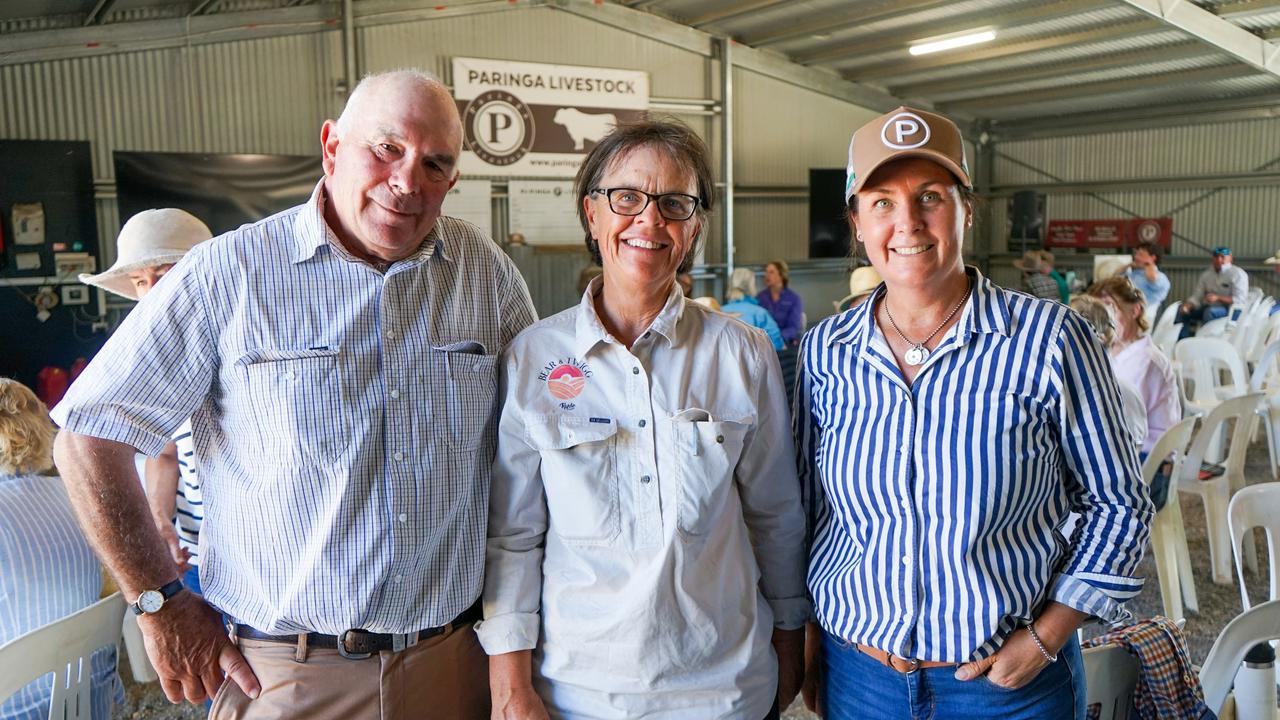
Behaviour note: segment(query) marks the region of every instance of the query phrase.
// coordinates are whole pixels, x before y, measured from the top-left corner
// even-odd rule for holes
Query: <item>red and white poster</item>
[[[454,97],[463,120],[464,142],[461,164],[462,173],[475,176],[573,177],[584,155],[619,121],[637,117],[649,107],[648,73],[637,71],[471,58],[453,58]]]
[[[1045,241],[1045,247],[1080,248],[1101,248],[1128,249],[1142,242],[1155,242],[1167,251],[1170,247],[1172,236],[1172,218],[1135,218],[1119,220],[1051,220],[1048,225]]]

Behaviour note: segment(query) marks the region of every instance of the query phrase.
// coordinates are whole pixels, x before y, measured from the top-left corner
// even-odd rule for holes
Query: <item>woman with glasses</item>
[[[804,529],[784,390],[776,355],[765,333],[685,299],[675,276],[690,266],[706,226],[714,190],[707,147],[688,127],[675,121],[647,120],[619,125],[589,153],[576,177],[578,207],[588,250],[604,272],[587,287],[579,305],[529,327],[508,347],[503,366],[505,393],[492,486],[483,621],[476,629],[490,660],[494,718],[773,718],[796,694],[802,674],[802,629],[809,610],[803,581]]]
[[[903,107],[864,124],[851,138],[845,194],[852,231],[884,282],[861,305],[820,323],[803,337],[796,417],[802,478],[812,535],[808,580],[819,628],[812,629],[812,683],[806,674],[806,701],[822,703],[827,720],[860,718],[1067,719],[1085,717],[1084,672],[1075,630],[1090,616],[1112,624],[1128,617],[1122,603],[1138,593],[1144,582],[1136,574],[1152,515],[1104,351],[1083,319],[1061,304],[999,288],[962,260],[961,241],[973,218],[974,195],[959,128],[935,113]],[[1062,533],[1072,510],[1082,517],[1069,537]]]

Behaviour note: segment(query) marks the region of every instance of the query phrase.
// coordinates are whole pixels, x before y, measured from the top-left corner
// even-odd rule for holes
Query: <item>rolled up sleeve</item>
[[[127,444],[150,456],[158,455],[169,441],[170,434],[188,419],[208,394],[216,372],[216,344],[209,320],[210,301],[201,276],[203,257],[198,247],[170,270],[152,292],[132,310],[50,414],[60,427],[77,433]]]
[[[1060,383],[1060,430],[1072,508],[1083,516],[1071,539],[1070,552],[1051,584],[1050,598],[1110,624],[1122,623],[1131,617],[1122,604],[1137,595],[1145,582],[1135,574],[1147,542],[1153,510],[1132,446],[1128,443],[1118,388],[1103,348],[1077,315],[1065,318],[1059,338],[1057,370]]]
[[[803,626],[812,614],[805,587],[806,529],[794,459],[794,451],[780,365],[764,333],[753,331],[750,357],[754,369],[757,412],[757,421],[748,438],[735,472],[742,502],[744,519],[751,533],[755,558],[760,569],[762,593],[773,611],[775,626],[782,629],[795,629]]]
[[[504,401],[499,420],[497,450],[492,474],[483,602],[484,620],[476,625],[477,637],[487,654],[494,655],[535,648],[539,637],[543,547],[548,521],[540,468],[540,453],[527,442],[521,410],[516,403],[516,394],[509,379],[518,376],[517,360],[508,349],[501,378]]]

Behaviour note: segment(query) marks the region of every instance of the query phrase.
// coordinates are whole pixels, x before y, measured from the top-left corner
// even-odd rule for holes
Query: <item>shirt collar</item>
[[[960,321],[963,343],[974,333],[1011,335],[1011,316],[1007,291],[992,283],[975,266],[965,266],[965,272],[970,277],[973,287],[973,292],[962,313]],[[885,284],[881,283],[866,300],[836,319],[835,326],[829,336],[829,344],[837,343],[861,346],[867,343],[874,332],[875,320],[873,309],[885,291]]]
[[[594,299],[595,294],[600,291],[603,280],[602,276],[592,279],[584,292],[578,307],[578,311],[575,322],[575,346],[580,357],[584,356],[600,342],[617,342],[603,326],[597,314]],[[680,321],[684,316],[685,298],[678,283],[674,283],[664,306],[650,326],[649,331],[662,335],[668,342],[669,346],[675,346],[679,340]]]
[[[311,259],[321,247],[327,246],[343,259],[354,262],[366,262],[350,254],[324,219],[325,195],[324,188],[325,182],[323,177],[317,184],[308,200],[299,212],[295,221],[294,244],[291,261],[295,264]],[[388,270],[390,266],[402,264],[417,264],[433,258],[438,246],[441,259],[452,261],[443,243],[439,242],[441,224],[438,219],[418,250],[406,258],[381,269]]]

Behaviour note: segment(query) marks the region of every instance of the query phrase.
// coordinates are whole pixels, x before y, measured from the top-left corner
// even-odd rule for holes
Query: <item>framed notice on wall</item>
[[[470,58],[453,58],[454,95],[464,124],[464,147],[460,169],[467,174],[485,176],[573,177],[583,157],[618,121],[636,118],[649,107],[648,74],[640,71]]]
[[[465,220],[477,226],[492,238],[492,185],[490,180],[459,180],[448,193],[444,202],[443,214],[448,216]],[[501,237],[494,240],[502,241]]]
[[[577,209],[572,181],[527,181],[511,180],[508,185],[510,214],[509,224],[512,232],[522,233],[528,245],[559,246],[583,245],[584,233],[577,216]]]

